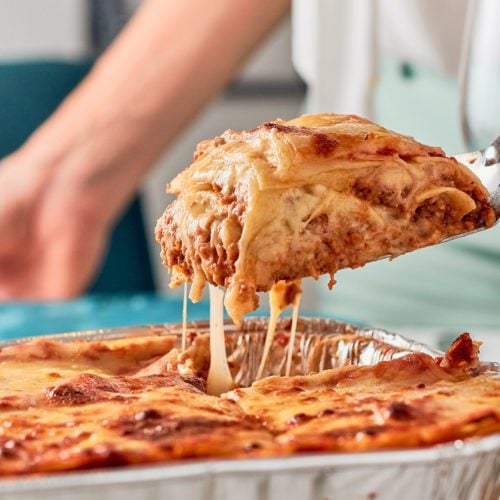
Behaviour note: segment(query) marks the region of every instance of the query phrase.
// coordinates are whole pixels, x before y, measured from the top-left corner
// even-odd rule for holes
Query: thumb
[[[2,189],[0,200],[0,257],[8,256],[20,250],[22,244],[27,239],[32,228],[34,216],[43,196],[43,186],[41,172],[36,172],[35,168],[29,168],[18,160],[13,154],[0,162],[0,185]]]

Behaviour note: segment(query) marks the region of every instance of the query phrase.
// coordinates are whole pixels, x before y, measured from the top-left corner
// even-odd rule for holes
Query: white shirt
[[[462,54],[462,39],[466,18],[468,0],[295,0],[293,6],[293,55],[296,69],[308,85],[307,112],[322,112],[353,113],[368,117],[391,129],[414,136],[422,142],[443,147],[450,154],[462,152],[459,123],[457,78]],[[500,231],[498,227],[479,234],[408,254],[390,262],[386,260],[369,264],[361,269],[340,271],[337,276],[338,282],[331,293],[327,291],[325,279],[318,285],[310,282],[305,285],[304,306],[312,313],[319,313],[374,325],[399,328],[403,325],[428,325],[448,327],[458,334],[462,328],[493,327],[500,325]],[[497,30],[499,18],[490,14],[499,6],[498,0],[484,0],[481,4],[486,24],[490,18],[491,30]],[[409,80],[402,77],[401,62],[409,62],[417,74]],[[500,105],[500,97],[494,98],[490,91],[488,104],[490,110]],[[499,133],[498,113],[488,113],[497,119]]]
[[[293,39],[293,59],[297,70],[308,85],[307,112],[331,111],[339,113],[352,113],[369,117],[373,116],[371,99],[376,80],[377,65],[382,55],[392,56],[456,76],[458,70],[464,25],[468,0],[294,0],[292,13]]]

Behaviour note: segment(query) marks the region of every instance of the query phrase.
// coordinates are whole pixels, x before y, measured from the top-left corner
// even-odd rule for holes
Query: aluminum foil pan
[[[500,434],[485,438],[465,441],[418,450],[302,455],[293,457],[239,460],[212,460],[59,474],[0,481],[0,498],[9,500],[82,499],[122,500],[127,498],[156,499],[225,500],[245,500],[346,499],[435,500],[439,499],[496,500],[500,495]],[[382,330],[356,327],[352,325],[324,319],[300,319],[294,349],[293,371],[298,374],[338,366],[347,361],[356,364],[371,364],[413,352],[424,352],[434,356],[442,354],[421,344]],[[267,320],[255,318],[244,321],[240,329],[230,324],[226,325],[227,344],[230,360],[238,382],[244,385],[250,384],[255,376],[262,351]],[[166,324],[63,334],[43,337],[63,341],[173,334],[181,336],[179,324]],[[290,321],[283,318],[279,324],[272,356],[266,368],[267,374],[283,374]],[[199,335],[208,332],[208,322],[189,323],[189,342],[196,342]],[[32,339],[21,339],[0,343],[0,347],[25,342]],[[500,370],[496,364],[489,368],[500,375]]]

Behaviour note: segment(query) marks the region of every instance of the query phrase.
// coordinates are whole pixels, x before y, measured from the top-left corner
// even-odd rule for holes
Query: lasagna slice
[[[246,414],[254,416],[276,435],[278,444],[289,453],[312,451],[337,451],[348,452],[428,446],[454,440],[500,432],[500,378],[479,365],[477,358],[477,346],[466,333],[461,335],[451,347],[443,359],[435,359],[423,353],[416,353],[370,366],[349,365],[305,376],[287,377],[272,377],[255,382],[251,388],[234,390],[224,396],[237,402]]]
[[[167,208],[156,227],[156,238],[161,246],[161,256],[166,266],[173,271],[171,286],[191,281],[190,298],[195,301],[200,299],[206,282],[226,287],[225,305],[229,314],[236,322],[259,305],[257,292],[269,290],[281,280],[288,282],[308,276],[332,275],[341,268],[356,267],[385,256],[393,257],[478,227],[493,225],[496,216],[488,201],[488,194],[474,174],[438,148],[425,146],[408,137],[397,134],[360,117],[330,114],[304,115],[291,121],[275,120],[248,131],[236,132],[228,129],[221,137],[199,143],[192,165],[176,177],[166,189],[177,197]]]

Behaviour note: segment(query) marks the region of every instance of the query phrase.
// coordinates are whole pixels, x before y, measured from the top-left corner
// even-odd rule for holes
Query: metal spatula
[[[489,193],[490,196],[489,201],[496,213],[497,217],[497,225],[500,218],[500,135],[490,146],[483,150],[454,156],[454,158],[472,171],[481,181]],[[477,229],[446,239],[446,241],[484,230],[485,228],[477,228]]]
[[[481,181],[489,193],[489,201],[496,213],[497,219],[495,225],[499,224],[500,218],[500,135],[490,146],[483,150],[466,153],[454,156],[454,158],[473,172]],[[437,244],[449,241],[482,231],[490,228],[480,227],[479,228],[452,236],[446,238]],[[386,258],[394,258],[387,255],[374,260],[382,260]]]

